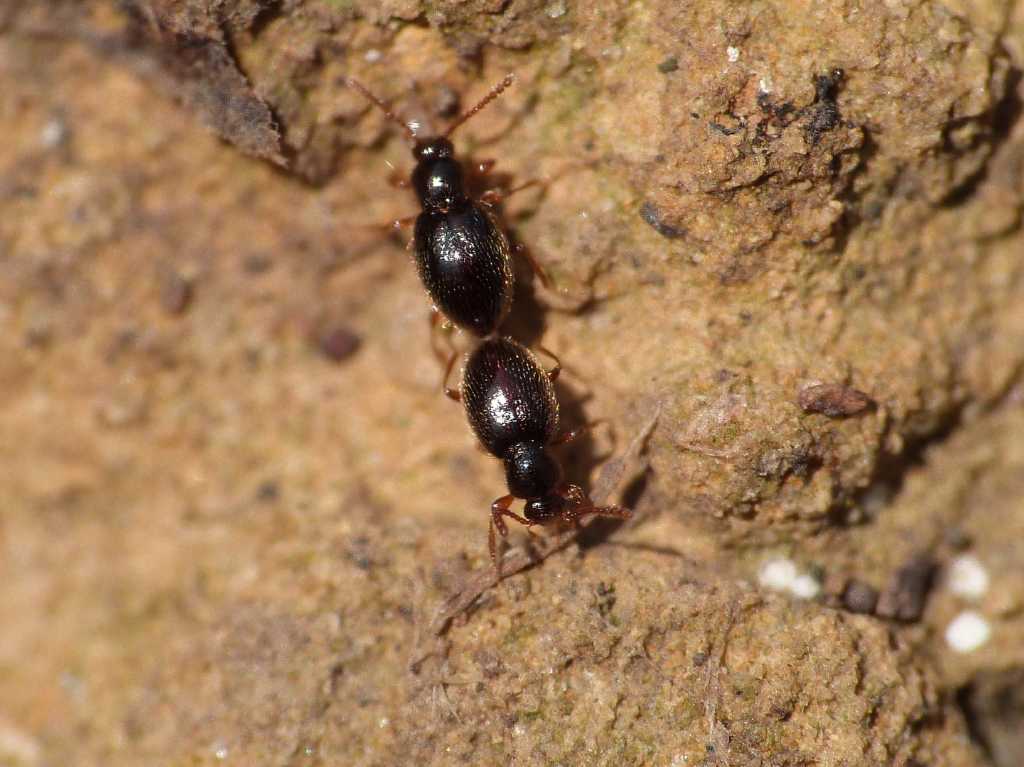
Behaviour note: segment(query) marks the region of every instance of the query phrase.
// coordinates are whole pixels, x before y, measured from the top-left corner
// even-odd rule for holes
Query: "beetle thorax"
[[[434,138],[417,143],[413,151],[417,164],[413,174],[413,185],[423,208],[429,210],[446,211],[466,199],[461,165],[454,159],[454,150],[451,142],[444,138]]]

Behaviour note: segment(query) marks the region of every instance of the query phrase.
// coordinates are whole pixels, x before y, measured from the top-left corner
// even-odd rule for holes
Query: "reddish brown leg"
[[[388,226],[396,230],[413,224],[420,214],[413,214],[408,216],[393,220]]]
[[[577,527],[581,519],[587,516],[592,515],[609,517],[627,520],[632,517],[633,512],[629,509],[615,505],[609,505],[598,507],[592,506],[576,507],[570,508],[563,512],[563,519],[573,525]]]
[[[562,520],[574,526],[578,526],[581,519],[586,516],[592,515],[603,516],[627,520],[631,518],[633,514],[632,510],[615,505],[595,506],[579,486],[568,484],[561,490],[563,496],[570,500],[572,504],[562,512]]]
[[[415,221],[419,214],[412,215],[393,220],[389,222],[364,225],[366,228],[386,234],[392,231],[396,231],[411,225]]]
[[[545,187],[549,184],[548,180],[533,179],[508,190],[494,189],[487,190],[480,196],[479,201],[486,205],[494,207],[515,193],[531,187],[541,185]],[[515,249],[516,253],[521,255],[527,260],[535,274],[547,290],[552,290],[553,282],[540,264],[522,244],[517,244]]]
[[[561,362],[557,355],[556,355],[545,347],[539,345],[538,350],[553,360],[555,364],[550,370],[546,371],[547,377],[553,382],[557,379],[561,371]]]
[[[488,159],[478,162],[477,167],[477,173],[482,176],[488,174],[494,167],[497,161],[493,159]]]
[[[417,213],[411,216],[405,216],[383,223],[375,223],[361,224],[361,226],[380,232],[382,236],[386,236],[390,231],[397,231],[404,226],[410,226],[417,218],[421,214]]]
[[[548,290],[553,290],[553,282],[543,267],[534,257],[525,246],[520,243],[515,246],[515,253],[524,257],[530,265],[532,270],[544,287]]]
[[[455,364],[459,356],[459,352],[454,348],[449,337],[446,337],[448,341],[449,351],[447,355],[437,344],[437,330],[449,331],[452,327],[450,322],[435,307],[431,313],[430,326],[430,338],[432,351],[438,359],[444,366],[444,372],[441,383],[442,391],[450,398],[455,401],[461,401],[461,395],[459,390],[448,386],[448,382]]]
[[[387,178],[387,183],[394,188],[408,188],[410,184],[408,177],[403,172],[396,169],[392,169]]]
[[[447,363],[443,380],[442,381],[442,388],[446,396],[457,402],[461,401],[461,392],[457,389],[452,388],[448,386],[448,381],[455,363],[459,356],[458,352],[453,352]]]
[[[451,324],[438,309],[432,308],[430,319],[430,340],[431,348],[435,356],[442,365],[447,364],[449,357],[455,350],[451,343],[449,336],[446,336],[449,348],[447,353],[438,346],[437,339],[437,333],[439,329],[444,332],[448,332],[453,328]]]
[[[502,580],[500,562],[497,555],[497,545],[495,530],[505,539],[508,534],[508,529],[503,517],[509,517],[523,525],[529,530],[535,523],[510,511],[509,507],[514,500],[514,496],[507,495],[497,499],[492,503],[489,530],[489,550],[497,579]]]
[[[556,436],[549,444],[552,446],[562,445],[573,441],[589,431],[597,425],[605,422],[602,418],[572,430],[568,431]]]

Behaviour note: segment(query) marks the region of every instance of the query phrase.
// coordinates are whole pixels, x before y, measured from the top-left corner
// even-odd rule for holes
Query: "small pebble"
[[[356,334],[344,326],[338,325],[324,327],[316,336],[316,344],[323,355],[334,362],[339,363],[351,357],[359,348],[360,340]]]
[[[817,384],[804,387],[798,394],[797,401],[803,411],[809,413],[819,413],[831,418],[840,418],[858,414],[872,406],[873,402],[869,396],[863,392],[840,384]]]
[[[989,584],[989,578],[987,570],[974,555],[962,555],[953,560],[949,567],[947,574],[947,584],[953,593],[965,599],[974,600],[979,599],[987,592]]]
[[[978,649],[988,641],[991,635],[991,629],[987,620],[980,614],[974,611],[963,611],[946,628],[945,639],[950,648],[959,653],[968,653]]]
[[[161,306],[169,315],[181,315],[188,307],[192,298],[192,284],[176,271],[168,269],[161,273],[159,281],[159,298]]]
[[[882,617],[911,622],[918,620],[922,613],[928,596],[933,585],[935,562],[929,553],[920,553],[912,558],[892,575],[879,597],[876,614]]]
[[[870,614],[874,612],[878,599],[878,593],[876,589],[861,581],[854,579],[847,586],[843,594],[843,606],[851,612],[861,614]]]
[[[731,46],[727,47],[727,56],[729,63],[735,63],[740,57],[740,52],[738,48]]]

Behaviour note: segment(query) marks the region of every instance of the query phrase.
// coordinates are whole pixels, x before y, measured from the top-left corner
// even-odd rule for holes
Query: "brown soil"
[[[1024,762],[1024,188],[1024,5],[1007,0],[797,2],[512,0],[143,0],[41,3],[13,0],[0,11],[0,383],[0,765],[644,765],[1014,767]],[[518,83],[455,135],[463,156],[498,159],[498,181],[551,180],[506,202],[505,225],[552,273],[560,292],[548,294],[524,268],[508,332],[557,351],[566,368],[559,391],[566,426],[603,418],[608,424],[562,452],[568,476],[631,504],[636,518],[536,544],[512,530],[509,578],[492,588],[486,546],[487,508],[504,489],[501,465],[476,448],[460,408],[441,396],[422,289],[400,241],[372,225],[416,212],[412,194],[388,186],[389,163],[406,172],[412,159],[396,130],[339,80],[353,74],[421,123],[439,127],[510,70]],[[764,565],[783,558],[821,591],[801,598],[768,588]],[[991,633],[976,650],[955,650],[946,631],[966,610],[978,613]],[[951,563],[968,555],[983,565],[989,586],[973,597],[957,587]]]

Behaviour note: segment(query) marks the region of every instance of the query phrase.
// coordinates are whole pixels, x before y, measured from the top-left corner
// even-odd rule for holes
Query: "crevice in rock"
[[[981,184],[988,178],[992,160],[1000,146],[1010,137],[1024,110],[1024,106],[1019,89],[1024,73],[1021,69],[1011,68],[1007,74],[1005,92],[993,109],[991,115],[990,131],[980,139],[988,142],[990,146],[989,154],[979,168],[946,194],[939,203],[940,207],[953,208],[967,202],[976,192]],[[950,144],[948,133],[955,126],[952,122],[946,129],[946,151],[953,153],[959,151]]]
[[[926,434],[908,437],[904,450],[898,454],[881,452],[875,466],[871,479],[865,487],[856,491],[849,498],[839,497],[829,515],[830,523],[837,526],[849,525],[848,511],[852,508],[869,511],[862,520],[866,522],[873,518],[872,508],[879,505],[885,506],[901,492],[910,473],[924,465],[931,449],[947,441],[960,428],[965,403],[959,403],[940,416],[935,427]]]
[[[968,734],[971,740],[990,762],[995,763],[988,739],[982,728],[982,723],[975,706],[972,702],[972,696],[974,692],[974,685],[969,683],[955,692],[955,701],[963,716]]]
[[[963,715],[968,733],[973,743],[994,767],[1016,767],[1024,761],[1024,668],[1012,668],[1008,670],[981,675],[955,692],[955,703]]]
[[[253,38],[258,37],[267,26],[273,21],[281,16],[283,12],[283,3],[279,0],[270,0],[262,5],[250,22],[249,31]]]

